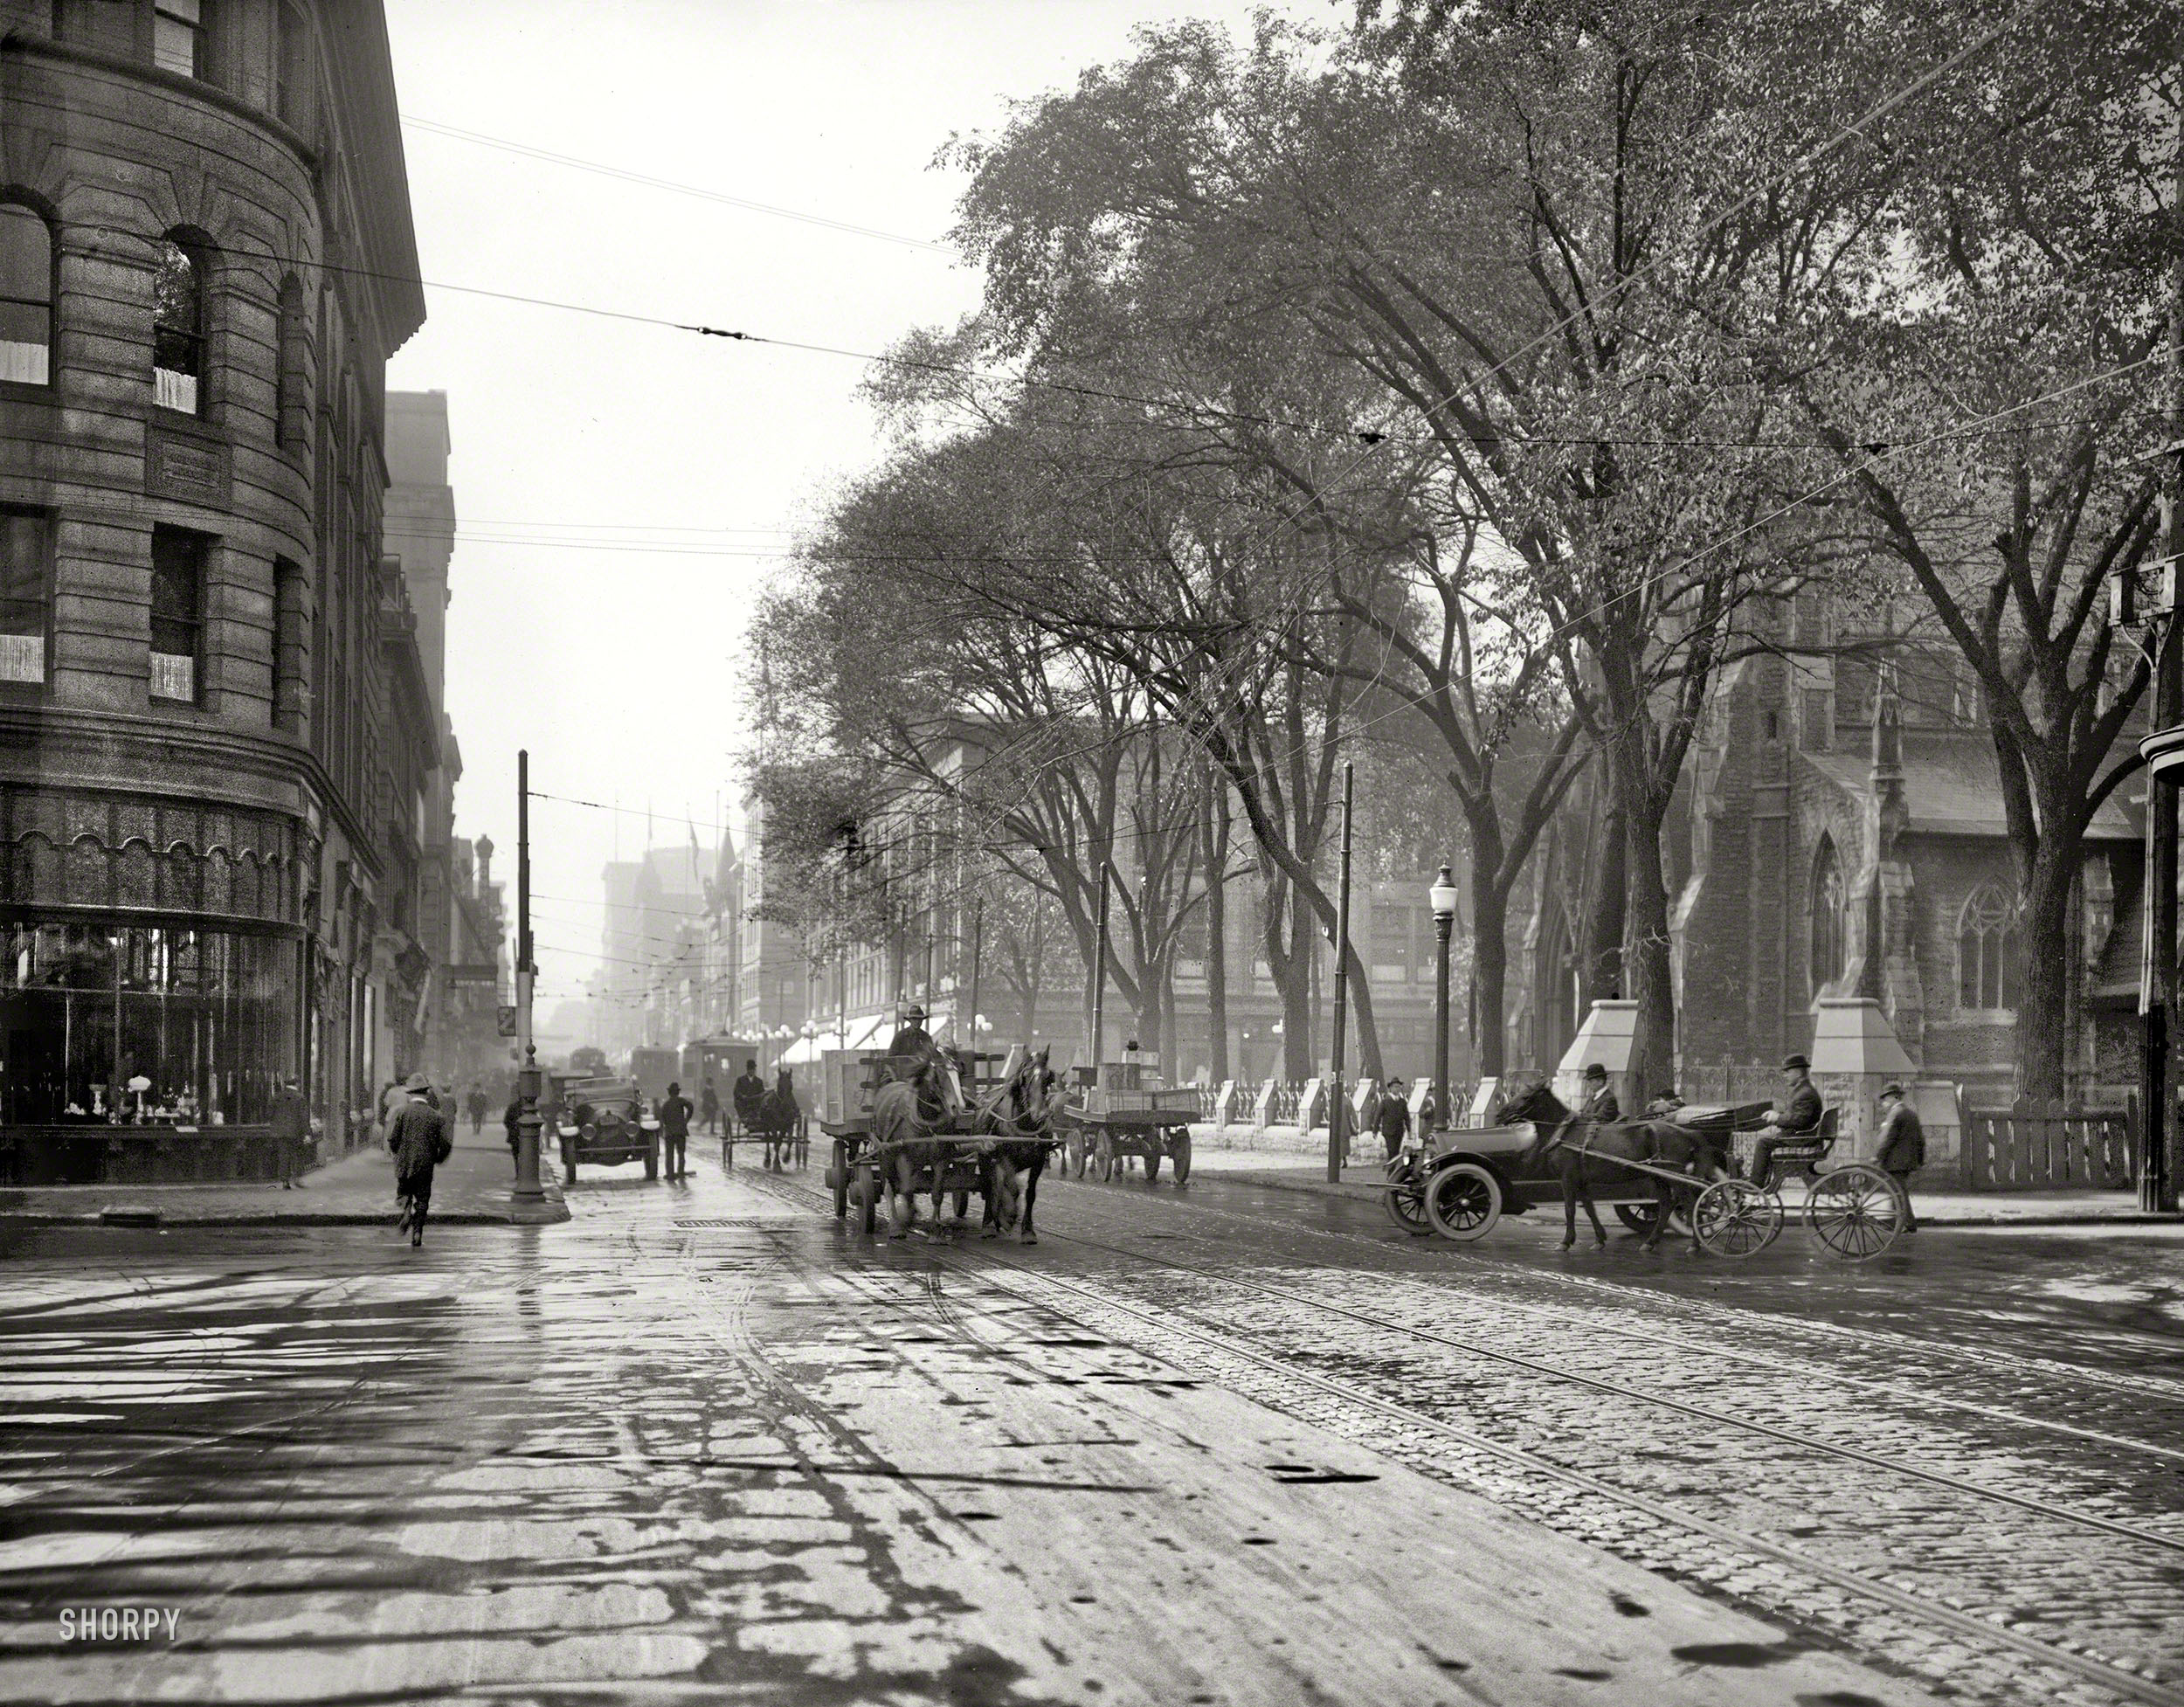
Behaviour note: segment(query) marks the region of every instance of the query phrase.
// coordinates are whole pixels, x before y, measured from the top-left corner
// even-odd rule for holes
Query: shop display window
[[[17,923],[0,928],[0,1125],[98,1123],[189,1127],[263,1123],[280,1075],[293,1069],[299,944],[284,936],[152,924]]]

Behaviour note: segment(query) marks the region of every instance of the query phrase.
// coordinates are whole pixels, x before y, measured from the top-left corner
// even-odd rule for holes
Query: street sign
[[[497,1007],[498,1026],[498,1035],[503,1038],[515,1038],[518,1034],[519,1008],[513,1005],[501,1005]]]

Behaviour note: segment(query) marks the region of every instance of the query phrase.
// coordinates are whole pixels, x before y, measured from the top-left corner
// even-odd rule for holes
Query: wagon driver
[[[1586,1064],[1583,1071],[1584,1099],[1577,1111],[1579,1118],[1599,1123],[1613,1123],[1621,1121],[1620,1105],[1604,1065],[1599,1062]]]
[[[1766,1111],[1766,1125],[1755,1143],[1751,1178],[1764,1186],[1767,1181],[1773,1152],[1780,1146],[1808,1139],[1819,1128],[1823,1112],[1820,1094],[1810,1080],[1808,1059],[1800,1053],[1787,1057],[1782,1067],[1789,1086],[1788,1095],[1775,1107]]]
[[[904,1010],[901,1022],[888,1045],[889,1063],[897,1078],[913,1082],[929,1075],[944,1109],[952,1111],[961,1107],[953,1076],[943,1056],[926,1029],[926,1014],[921,1005],[912,1004]]]

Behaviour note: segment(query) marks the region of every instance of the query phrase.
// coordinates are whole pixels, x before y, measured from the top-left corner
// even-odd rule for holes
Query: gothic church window
[[[1842,974],[1845,962],[1846,889],[1842,864],[1831,837],[1823,835],[1815,854],[1810,890],[1810,987],[1814,996]]]
[[[2020,976],[2020,936],[2016,911],[1999,886],[1987,883],[1969,895],[1960,914],[1958,930],[1959,997],[1960,1008],[1975,1011],[2012,1011],[2017,1006]]]

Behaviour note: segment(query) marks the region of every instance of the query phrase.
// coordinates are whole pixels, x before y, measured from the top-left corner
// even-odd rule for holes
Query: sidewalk
[[[287,1191],[277,1182],[0,1188],[0,1220],[62,1222],[114,1220],[201,1226],[273,1224],[392,1225],[397,1211],[392,1156],[381,1147],[370,1145],[308,1174],[295,1189]],[[512,1224],[516,1219],[511,1195],[512,1169],[506,1142],[496,1123],[473,1138],[466,1127],[457,1137],[452,1156],[437,1169],[429,1220],[436,1224]],[[548,1178],[542,1212],[525,1217],[526,1221],[558,1222],[570,1219],[559,1186]],[[552,1173],[551,1158],[542,1158],[542,1177]]]
[[[1929,1227],[2047,1227],[2094,1223],[2125,1226],[2178,1224],[2184,1217],[2141,1213],[2132,1192],[2091,1190],[1982,1193],[1935,1192],[1914,1186],[1912,1195],[1920,1224]],[[1339,1185],[1324,1179],[1324,1152],[1220,1149],[1193,1143],[1192,1175],[1217,1175],[1226,1180],[1271,1188],[1379,1201],[1385,1174],[1379,1163],[1345,1165]],[[1794,1209],[1801,1202],[1793,1184],[1785,1206]]]

